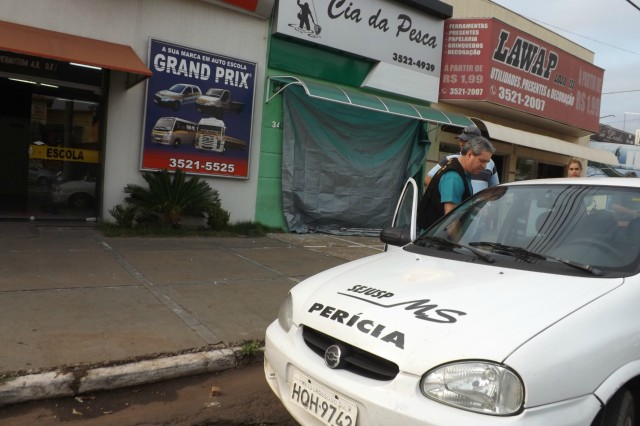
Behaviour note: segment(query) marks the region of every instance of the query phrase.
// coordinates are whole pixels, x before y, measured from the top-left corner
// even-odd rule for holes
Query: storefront
[[[12,95],[1,103],[3,110],[0,114],[0,133],[4,142],[0,145],[0,219],[45,218],[95,220],[100,202],[99,182],[104,118],[105,94],[108,89],[107,76],[111,70],[126,73],[129,85],[134,85],[151,74],[139,57],[127,46],[45,30],[7,22],[0,22],[0,39],[4,44],[0,46],[0,83],[3,93]]]
[[[406,177],[422,175],[422,161],[431,143],[434,132],[444,125],[459,129],[473,123],[469,118],[454,111],[444,112],[433,107],[437,101],[442,49],[442,32],[445,19],[451,16],[451,6],[439,1],[398,2],[379,0],[349,5],[339,2],[322,7],[310,0],[299,2],[298,6],[282,1],[274,13],[269,51],[264,122],[271,125],[263,129],[256,220],[293,231],[358,232],[379,228],[389,222]]]
[[[298,8],[282,1],[274,14],[270,41],[256,220],[298,232],[324,230],[348,232],[351,227],[374,228],[389,218],[404,180],[411,175],[421,182],[423,174],[445,155],[459,151],[456,135],[465,125],[476,124],[498,149],[493,157],[502,182],[564,175],[566,162],[573,158],[589,161],[608,163],[617,160],[607,152],[588,147],[589,135],[597,130],[603,70],[594,66],[591,52],[491,2],[448,1],[444,2],[416,1],[399,3],[381,0],[366,3],[334,3],[321,9],[312,1],[300,2]],[[393,116],[395,123],[408,115],[421,122],[419,135],[407,127],[400,134],[417,134],[414,139],[400,138],[377,112]],[[405,154],[398,149],[391,155],[393,145],[416,148],[416,152]],[[423,109],[427,113],[403,115],[400,110]],[[421,152],[427,154],[425,163],[414,162]],[[359,130],[351,129],[349,122],[359,122]],[[375,147],[375,140],[390,151]],[[352,111],[364,110],[364,118]]]
[[[54,5],[36,0],[24,0],[19,8],[0,4],[0,12],[9,22],[0,23],[0,85],[11,97],[0,103],[1,152],[0,219],[32,219],[112,220],[109,210],[124,200],[123,188],[130,183],[143,184],[142,171],[181,168],[193,175],[202,175],[217,192],[232,221],[255,221],[292,230],[378,228],[388,221],[405,178],[421,175],[445,154],[458,151],[455,137],[463,127],[476,123],[498,148],[494,158],[504,181],[560,175],[569,157],[608,163],[616,156],[588,146],[589,135],[597,130],[602,70],[593,66],[593,53],[489,1],[375,0],[364,2],[338,2],[257,0],[250,2],[231,0],[140,0],[122,3],[117,9],[106,3],[95,3],[88,9],[83,0],[65,0],[67,14],[60,16]],[[557,53],[557,69],[550,70],[550,77],[530,76],[534,83],[516,88],[508,80],[524,72],[505,61],[499,66],[492,62],[492,53],[500,46],[513,52],[512,39],[499,37],[504,27],[520,39]],[[473,16],[488,26],[479,34],[449,35],[447,24]],[[545,84],[565,103],[549,112],[542,105],[558,101],[533,93]],[[208,132],[219,139],[197,145],[198,125],[202,135]],[[214,106],[197,102],[197,98],[220,98],[223,106]],[[171,123],[173,131],[155,129],[157,124]],[[449,50],[471,50],[475,53],[448,55]],[[452,47],[450,43],[478,45],[471,49]],[[551,56],[544,55],[541,67],[549,66]],[[563,68],[568,62],[582,71]],[[185,92],[171,94],[174,85]]]
[[[224,208],[230,212],[232,221],[254,220],[257,163],[260,135],[260,126],[261,104],[253,99],[262,99],[268,26],[274,0],[245,2],[216,0],[189,1],[179,0],[138,0],[114,5],[110,2],[87,3],[83,0],[65,0],[64,5],[32,0],[24,0],[19,7],[9,2],[0,6],[0,13],[6,21],[0,22],[0,86],[5,97],[0,106],[0,220],[67,221],[114,221],[109,211],[124,201],[126,184],[145,184],[141,172],[148,170],[187,168],[189,152],[196,151],[188,137],[181,143],[182,134],[191,135],[201,118],[193,96],[185,96],[183,105],[154,103],[154,95],[177,84],[198,80],[202,95],[218,82],[238,98],[246,87],[251,99],[234,99],[229,105],[244,101],[242,114],[228,117],[224,143],[208,151],[199,149],[197,155],[208,155],[200,170],[184,170],[189,173],[202,175],[220,195]],[[175,131],[167,136],[169,143],[155,143],[154,125],[164,117],[174,118]]]
[[[446,22],[444,33],[443,66],[439,99],[439,107],[446,110],[453,107],[470,117],[498,149],[493,157],[496,161],[502,182],[527,179],[564,176],[566,163],[571,159],[582,160],[585,171],[588,161],[610,164],[618,161],[609,153],[589,146],[589,135],[598,132],[601,89],[604,70],[593,65],[593,53],[546,29],[496,4],[489,2],[474,2],[451,0],[455,15]],[[433,164],[452,149],[452,145],[444,141],[429,153],[428,164]]]

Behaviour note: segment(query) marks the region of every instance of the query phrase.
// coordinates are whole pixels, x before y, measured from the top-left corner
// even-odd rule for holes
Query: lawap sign
[[[150,43],[149,63],[154,75],[148,79],[141,161],[141,170],[173,170],[180,169],[186,173],[228,177],[247,178],[250,147],[256,64],[239,59],[152,39]]]
[[[451,19],[445,23],[442,73],[440,79],[440,102],[465,100],[486,101],[594,132],[598,132],[601,93],[604,71],[597,67],[535,37],[495,19]]]

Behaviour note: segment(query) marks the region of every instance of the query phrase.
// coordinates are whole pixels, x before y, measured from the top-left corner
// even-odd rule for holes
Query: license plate
[[[355,403],[337,394],[324,386],[317,383],[298,371],[294,371],[290,395],[291,401],[311,414],[320,420],[325,424],[331,426],[355,426],[357,415],[357,407]]]

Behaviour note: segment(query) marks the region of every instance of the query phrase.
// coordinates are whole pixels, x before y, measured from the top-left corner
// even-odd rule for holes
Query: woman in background
[[[579,160],[573,159],[572,158],[567,165],[567,177],[581,177],[582,175],[582,164]]]

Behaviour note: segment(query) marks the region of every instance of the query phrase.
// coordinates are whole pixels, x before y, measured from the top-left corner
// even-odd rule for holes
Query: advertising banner
[[[598,133],[591,136],[591,141],[605,142],[631,145],[635,144],[635,138],[633,134],[625,131],[614,128],[608,125],[601,124]]]
[[[274,31],[280,34],[388,63],[437,78],[440,74],[440,66],[442,58],[442,39],[444,20],[398,2],[379,0],[330,1],[326,0],[280,0],[275,21]]]
[[[443,57],[443,68],[440,80],[440,101],[486,101],[594,132],[599,131],[599,120],[600,102],[604,71],[600,68],[526,33],[495,19],[450,19],[445,23]]]
[[[157,40],[150,39],[149,65],[154,75],[148,79],[141,159],[141,170],[173,170],[180,169],[186,173],[226,177],[247,178],[252,124],[256,64],[242,60]]]

